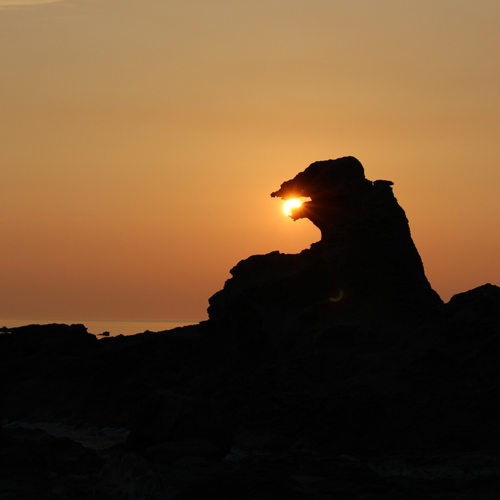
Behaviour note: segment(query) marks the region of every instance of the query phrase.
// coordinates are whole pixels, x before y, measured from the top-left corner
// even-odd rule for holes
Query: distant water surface
[[[59,319],[4,319],[0,318],[0,328],[4,326],[11,328],[33,324],[51,324],[55,323],[74,324],[84,324],[89,333],[97,335],[107,331],[111,336],[124,335],[131,335],[144,332],[147,330],[154,332],[168,330],[175,328],[199,323],[199,321],[167,320],[158,320],[150,321],[146,320],[138,321],[106,320]]]

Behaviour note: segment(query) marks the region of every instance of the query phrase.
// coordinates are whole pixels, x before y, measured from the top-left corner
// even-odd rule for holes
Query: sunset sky
[[[500,286],[500,0],[491,0],[33,0],[0,0],[0,185],[2,191],[0,265],[0,318],[205,319],[209,297],[222,288],[231,268],[247,256],[274,251],[297,253],[319,239],[319,231],[307,220],[293,222],[284,215],[281,202],[269,194],[314,161],[351,155],[362,161],[367,179],[392,179],[396,197],[405,210],[430,283],[446,302],[452,295],[489,282]]]

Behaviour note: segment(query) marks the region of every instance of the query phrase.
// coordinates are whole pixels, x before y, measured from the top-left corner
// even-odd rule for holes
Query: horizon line
[[[198,323],[205,320],[184,319],[167,319],[163,320],[159,319],[139,319],[141,320],[133,319],[93,319],[71,318],[5,318],[1,317],[0,321],[75,321],[98,322],[118,322],[157,323],[155,322],[162,323]]]

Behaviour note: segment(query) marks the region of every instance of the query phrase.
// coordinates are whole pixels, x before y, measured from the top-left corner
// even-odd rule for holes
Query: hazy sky
[[[363,162],[367,179],[392,179],[396,196],[405,210],[429,280],[443,299],[488,282],[500,285],[500,0],[195,0],[0,0],[0,184],[2,191],[0,265],[0,318],[205,319],[209,297],[223,286],[231,268],[242,258],[272,251],[299,252],[321,237],[310,221],[290,221],[269,194],[314,161],[351,155]]]

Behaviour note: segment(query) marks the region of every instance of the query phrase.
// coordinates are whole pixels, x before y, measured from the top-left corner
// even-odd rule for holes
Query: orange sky
[[[0,266],[0,318],[205,319],[209,297],[223,286],[231,267],[249,255],[277,250],[296,253],[319,239],[319,231],[308,221],[293,222],[282,215],[281,202],[268,195],[314,161],[353,154],[364,164],[367,179],[392,179],[396,196],[405,210],[429,280],[443,299],[487,282],[500,285],[500,2],[496,0],[364,0],[337,1],[333,0],[59,0],[0,0],[0,184],[2,191]]]

